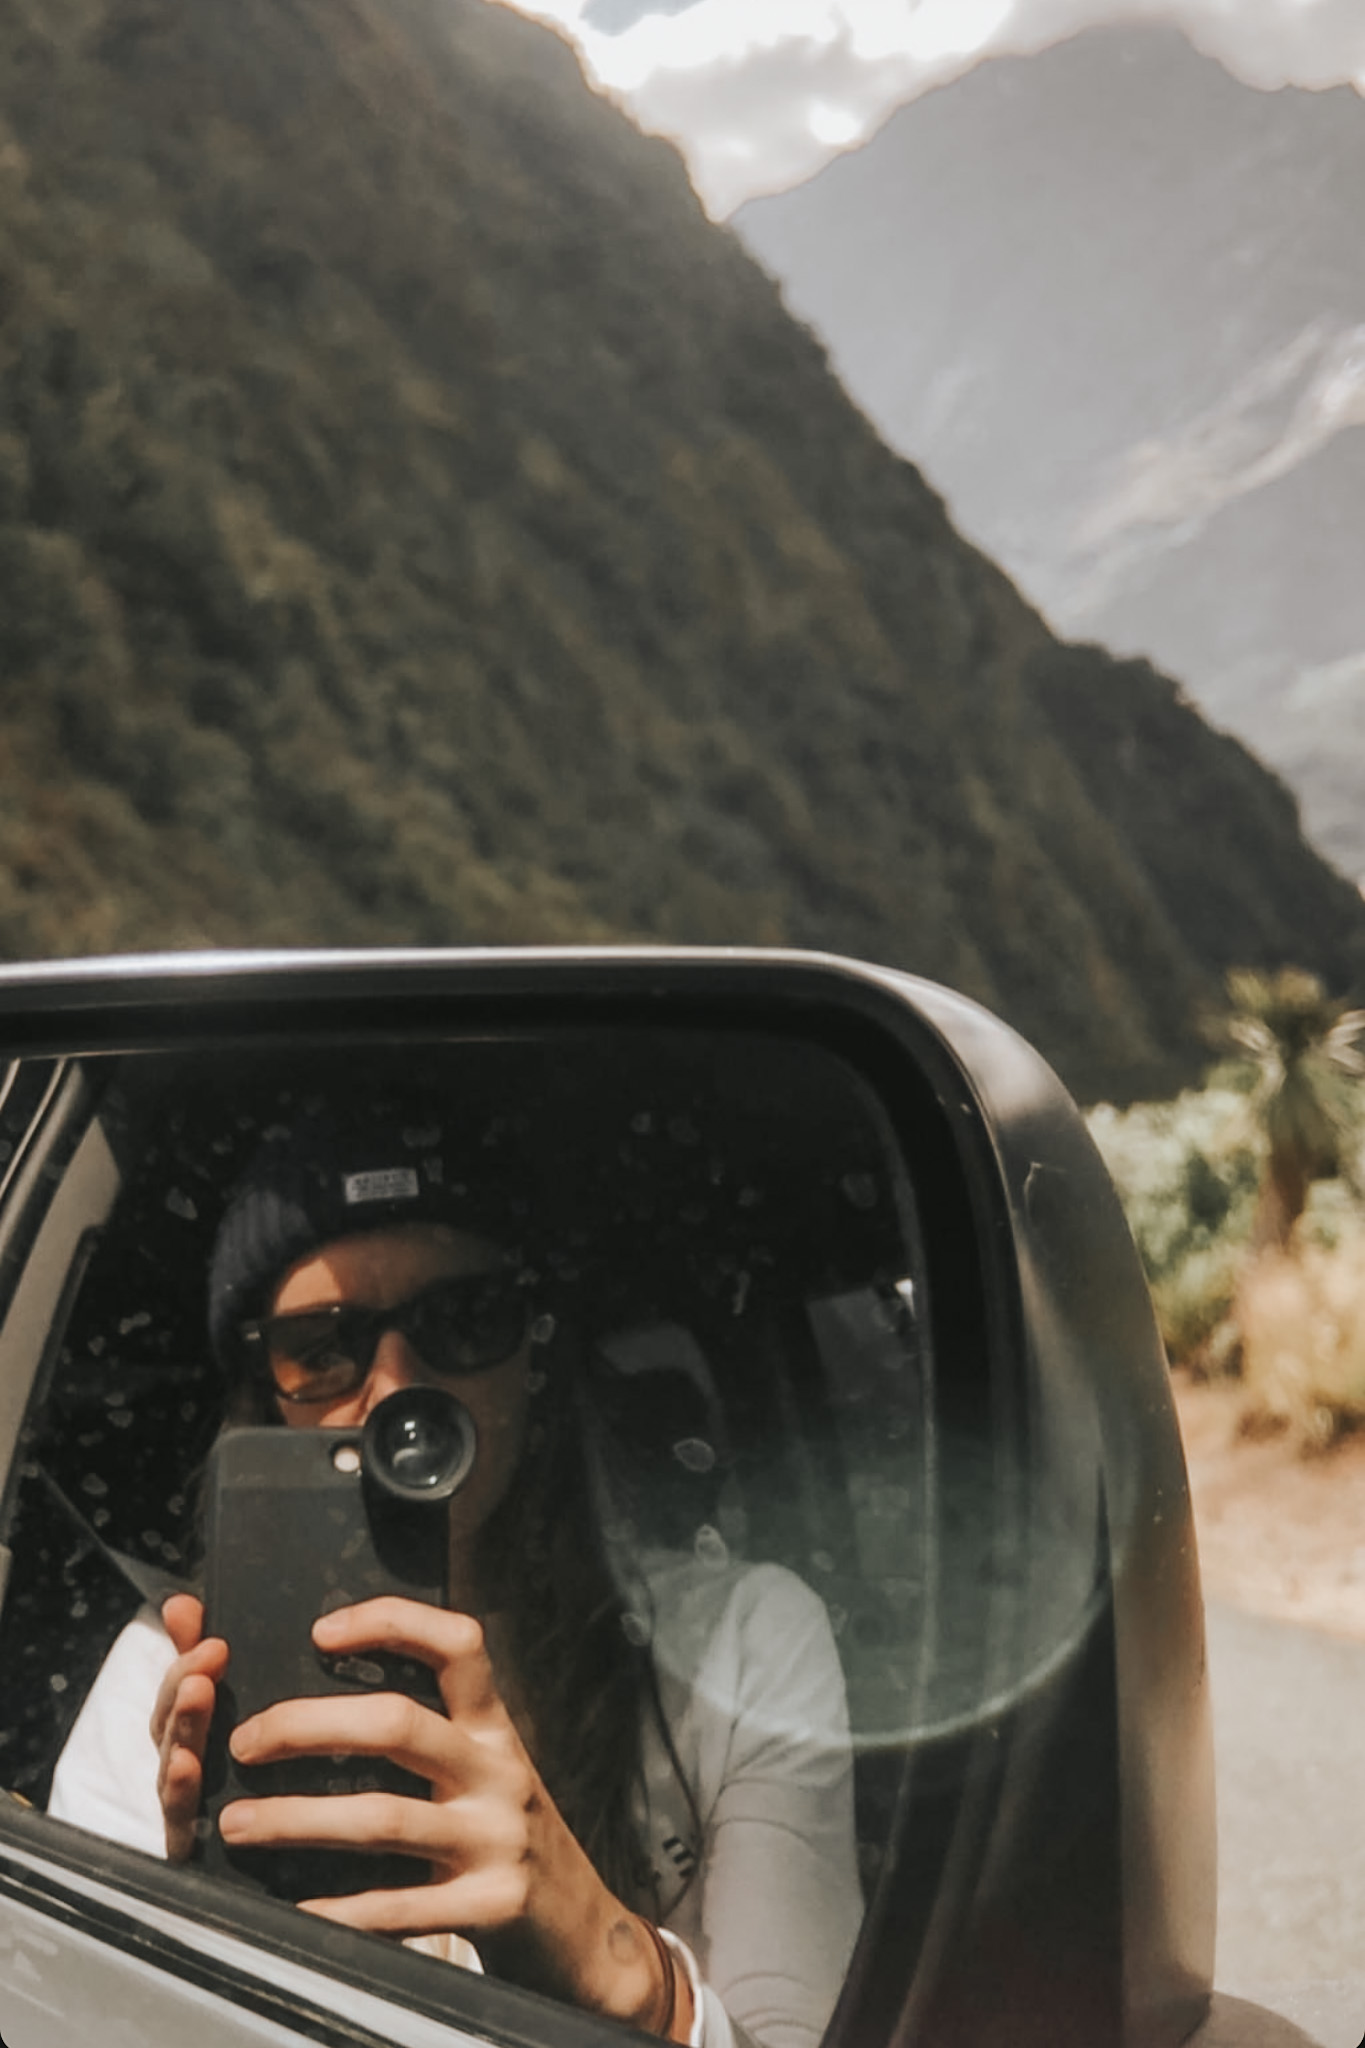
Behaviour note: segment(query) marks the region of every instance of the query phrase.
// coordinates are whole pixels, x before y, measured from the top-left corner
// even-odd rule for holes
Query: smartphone
[[[448,1594],[448,1500],[394,1501],[367,1478],[367,1445],[363,1431],[249,1426],[225,1432],[212,1450],[207,1477],[205,1633],[225,1638],[232,1656],[217,1702],[206,1751],[200,1859],[205,1870],[294,1901],[427,1882],[430,1865],[415,1858],[330,1849],[231,1849],[218,1833],[218,1814],[233,1799],[287,1794],[330,1795],[382,1789],[412,1797],[430,1796],[427,1782],[382,1758],[327,1756],[243,1768],[230,1755],[227,1738],[238,1722],[279,1701],[306,1696],[399,1690],[440,1709],[439,1692],[431,1669],[412,1660],[379,1653],[326,1657],[312,1644],[311,1627],[320,1614],[388,1593],[445,1606]]]

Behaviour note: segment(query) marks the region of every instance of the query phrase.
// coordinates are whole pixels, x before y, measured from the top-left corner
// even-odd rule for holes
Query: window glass
[[[1030,1551],[1036,1504],[1018,1444],[1004,1460],[989,1421],[1002,1398],[960,1273],[953,1316],[940,1316],[912,1140],[851,1064],[817,1047],[764,1034],[624,1031],[466,1043],[86,1060],[65,1146],[66,1269],[43,1340],[6,1354],[28,1411],[4,1506],[11,1570],[0,1626],[0,1781],[40,1809],[142,1851],[298,1900],[386,1892],[390,1903],[356,1921],[663,2032],[681,1999],[712,2000],[770,2048],[815,2038],[831,2017],[915,1753],[1047,1652],[1019,1618],[1030,1581],[1047,1581],[1057,1635],[1094,1577],[1095,1529],[1081,1520]],[[398,1691],[457,1731],[484,1719],[589,1860],[553,1877],[580,1903],[593,1888],[682,1946],[646,1942],[614,2008],[522,1926],[524,1902],[494,1905],[459,1880],[487,1845],[465,1843],[448,1761],[384,1737],[357,1767],[346,1744],[372,1730],[373,1697]],[[205,1593],[234,1654],[214,1708],[190,1819],[163,1811],[148,1721],[176,1649],[159,1617],[165,1597]],[[346,1799],[352,1816],[377,1789],[401,1801],[397,1839],[345,1818],[321,1850],[301,1820],[279,1842],[226,1845],[216,1817],[244,1794]],[[316,1616],[390,1585],[426,1603],[417,1643],[355,1638],[325,1657],[308,1633]],[[324,1693],[327,1747],[312,1723],[253,1777],[222,1749],[233,1715]],[[405,1405],[414,1386],[457,1398],[474,1450],[452,1496],[424,1498],[427,1419]],[[490,1692],[469,1706],[469,1645],[430,1635],[430,1611],[475,1614],[491,1660]],[[519,1783],[494,1777],[479,1790],[500,1814]],[[393,1492],[399,1468],[417,1472],[417,1505]],[[390,1395],[388,1440],[363,1426]]]

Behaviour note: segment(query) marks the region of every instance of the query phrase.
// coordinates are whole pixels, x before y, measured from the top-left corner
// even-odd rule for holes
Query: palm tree
[[[1313,1181],[1340,1175],[1358,1185],[1357,1144],[1361,1122],[1361,1081],[1365,1076],[1365,1056],[1357,1042],[1365,1030],[1365,1010],[1350,1008],[1327,993],[1317,976],[1293,967],[1271,973],[1237,969],[1226,978],[1231,1007],[1226,1034],[1255,1072],[1249,1105],[1266,1147],[1266,1160],[1252,1232],[1252,1252],[1287,1246]]]

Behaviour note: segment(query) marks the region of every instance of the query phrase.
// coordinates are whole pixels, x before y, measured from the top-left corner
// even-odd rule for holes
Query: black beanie
[[[449,1118],[427,1106],[380,1105],[339,1116],[326,1108],[302,1109],[272,1130],[234,1189],[219,1228],[209,1267],[209,1335],[216,1358],[228,1370],[240,1363],[239,1329],[264,1314],[275,1285],[298,1260],[324,1244],[398,1223],[436,1222],[477,1232],[510,1249],[523,1247],[529,1212],[524,1161],[505,1119],[454,1128]]]

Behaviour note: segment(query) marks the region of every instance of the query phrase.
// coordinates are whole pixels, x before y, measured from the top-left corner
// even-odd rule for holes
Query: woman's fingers
[[[166,1829],[167,1856],[172,1861],[185,1861],[191,1853],[202,1794],[202,1761],[214,1705],[215,1687],[206,1676],[193,1674],[181,1682],[166,1712],[160,1738],[157,1787]]]
[[[516,1921],[525,1910],[524,1886],[507,1873],[478,1871],[425,1887],[383,1890],[301,1902],[301,1910],[359,1930],[400,1936],[457,1931],[474,1938],[487,1928],[506,1926]]]
[[[183,1654],[197,1646],[202,1636],[204,1611],[202,1602],[190,1594],[177,1594],[171,1596],[163,1603],[161,1611],[163,1623],[177,1652]]]
[[[202,1797],[202,1764],[188,1748],[173,1749],[163,1760],[158,1779],[158,1791],[164,1819],[167,1858],[173,1862],[188,1861],[194,1846],[196,1824]]]
[[[225,1673],[228,1661],[227,1645],[219,1639],[210,1638],[172,1663],[161,1683],[150,1722],[151,1739],[160,1747],[167,1733],[173,1717],[190,1709],[204,1709],[211,1718],[216,1686]]]
[[[457,1864],[510,1854],[517,1846],[507,1816],[492,1802],[475,1799],[440,1805],[396,1793],[370,1792],[316,1796],[284,1796],[232,1802],[219,1815],[220,1834],[233,1846],[315,1848],[343,1848],[377,1854],[404,1854]]]
[[[428,1780],[439,1776],[459,1783],[470,1773],[470,1736],[442,1715],[397,1692],[306,1697],[282,1702],[241,1723],[230,1736],[231,1752],[239,1764],[254,1765],[292,1757],[323,1755],[382,1756]]]
[[[354,1927],[402,1935],[504,1927],[520,1920],[527,1910],[531,1874],[525,1833],[517,1816],[501,1801],[478,1796],[439,1803],[384,1792],[316,1797],[281,1797],[232,1803],[218,1818],[223,1839],[232,1847],[312,1849],[413,1856],[432,1866],[433,1882],[413,1890],[386,1889],[309,1902],[307,1910]]]
[[[438,1909],[434,1914],[427,1896],[428,1887],[412,1889],[395,1889],[299,1902],[301,1910],[336,1923],[372,1932],[399,1936],[450,1931]]]
[[[157,1788],[165,1822],[167,1854],[172,1861],[185,1861],[191,1853],[202,1792],[202,1762],[215,1705],[217,1685],[227,1671],[228,1649],[222,1638],[202,1638],[203,1605],[191,1595],[175,1595],[163,1605],[163,1622],[178,1653],[161,1682],[150,1723],[150,1734],[158,1750]]]
[[[324,1615],[314,1624],[313,1637],[317,1647],[327,1655],[361,1651],[384,1651],[416,1659],[435,1671],[448,1713],[454,1716],[479,1714],[500,1703],[480,1624],[471,1615],[389,1595]]]

